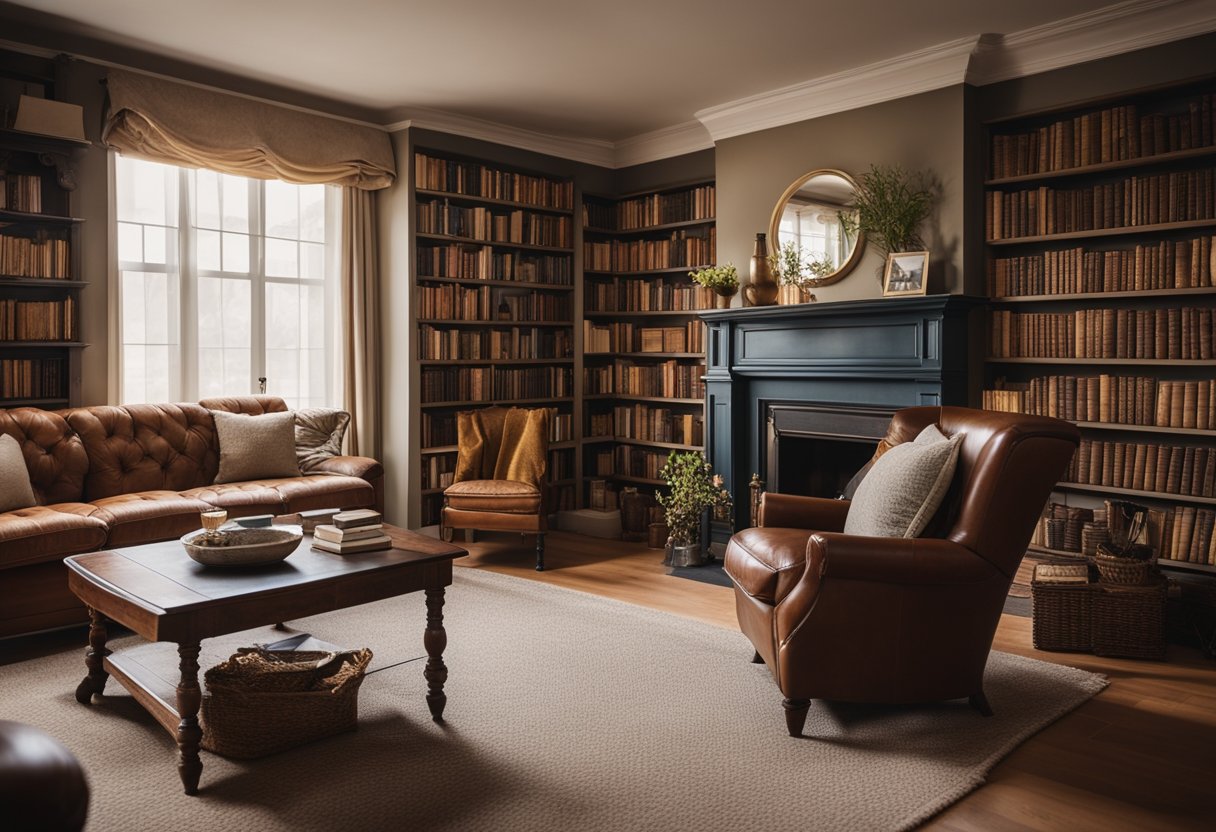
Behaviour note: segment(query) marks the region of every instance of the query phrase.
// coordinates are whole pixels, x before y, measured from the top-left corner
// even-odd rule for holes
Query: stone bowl
[[[220,531],[223,541],[222,545],[206,544],[204,530],[199,530],[186,534],[180,539],[188,555],[198,563],[210,566],[239,567],[264,565],[281,561],[296,551],[303,536],[301,526],[275,526],[267,528],[225,528]]]

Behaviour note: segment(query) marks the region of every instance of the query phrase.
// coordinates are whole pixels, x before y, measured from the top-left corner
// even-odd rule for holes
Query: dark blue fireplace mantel
[[[767,423],[772,405],[811,404],[891,411],[913,405],[967,405],[974,400],[970,371],[980,365],[968,359],[983,347],[976,318],[985,300],[961,295],[928,296],[717,310],[700,313],[708,327],[706,389],[706,447],[710,462],[729,482],[737,504],[736,526],[747,525],[747,487],[753,472],[766,479]]]

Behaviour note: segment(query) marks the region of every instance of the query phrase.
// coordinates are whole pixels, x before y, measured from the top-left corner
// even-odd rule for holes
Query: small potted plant
[[[722,487],[723,479],[712,474],[712,468],[700,452],[672,452],[659,474],[669,488],[669,492],[656,494],[656,499],[665,512],[665,516],[670,535],[664,565],[675,566],[699,566],[705,561],[700,537],[701,524],[706,512],[721,505],[731,506],[729,491]]]
[[[897,165],[883,166],[876,165],[860,176],[855,199],[856,213],[841,213],[841,219],[849,235],[862,231],[881,253],[885,264],[888,254],[920,250],[925,248],[919,228],[929,216],[936,200],[937,190],[931,175],[925,172],[911,172]]]
[[[698,284],[713,291],[717,296],[717,308],[725,309],[730,307],[732,299],[739,290],[739,282],[737,270],[733,263],[728,263],[723,266],[708,266],[689,272],[689,277]]]
[[[810,289],[818,285],[820,280],[835,271],[835,266],[826,254],[817,256],[811,255],[804,256],[796,243],[788,240],[769,256],[770,267],[782,287],[781,303],[786,304],[802,303],[816,300]]]

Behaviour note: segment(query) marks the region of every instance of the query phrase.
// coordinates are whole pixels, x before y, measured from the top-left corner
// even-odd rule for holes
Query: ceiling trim
[[[612,167],[617,168],[627,167],[713,148],[714,140],[702,123],[694,120],[620,140],[614,143],[614,159]]]
[[[980,40],[979,36],[969,36],[873,63],[696,111],[696,117],[708,130],[715,141],[921,93],[964,81],[971,56]]]
[[[1090,12],[987,40],[976,53],[967,81],[974,84],[984,85],[1052,70],[1216,31],[1216,17],[1210,0],[1130,0]]]

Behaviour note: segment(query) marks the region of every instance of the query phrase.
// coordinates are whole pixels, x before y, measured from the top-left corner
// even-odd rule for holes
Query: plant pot
[[[715,309],[729,309],[736,292],[726,293],[715,291]]]
[[[704,552],[699,542],[683,545],[677,545],[669,539],[665,552],[663,565],[673,567],[703,566],[705,562]]]

